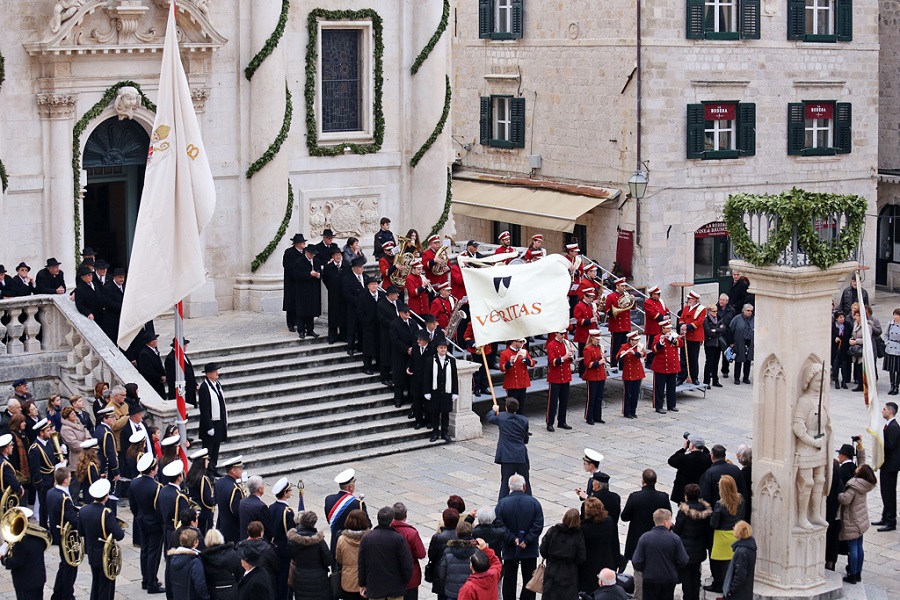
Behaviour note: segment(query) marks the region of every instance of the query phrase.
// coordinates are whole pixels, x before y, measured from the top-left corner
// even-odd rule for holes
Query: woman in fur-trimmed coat
[[[316,530],[317,516],[313,511],[307,511],[300,514],[298,527],[287,534],[294,572],[292,583],[295,600],[333,600],[328,572],[335,562],[324,538],[324,534]]]

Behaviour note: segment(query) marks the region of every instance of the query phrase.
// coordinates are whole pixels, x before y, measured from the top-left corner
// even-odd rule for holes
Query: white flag
[[[465,268],[461,270],[468,298],[475,342],[478,347],[496,342],[566,330],[569,324],[569,307],[567,295],[571,281],[567,261],[559,255],[552,255],[539,261],[525,264],[503,265],[481,268]]]
[[[173,0],[169,14],[163,53],[156,118],[154,123],[142,196],[136,227],[118,335],[118,346],[126,348],[143,325],[182,300],[206,283],[200,234],[214,213],[216,201],[214,182],[191,98],[191,93],[180,57],[176,36],[175,5]]]
[[[867,431],[874,438],[868,463],[876,469],[880,468],[884,459],[884,441],[882,437],[884,422],[881,412],[876,383],[876,358],[863,298],[862,287],[858,271],[854,276],[856,277],[859,300],[860,317],[863,345],[863,394],[868,413],[868,422]]]

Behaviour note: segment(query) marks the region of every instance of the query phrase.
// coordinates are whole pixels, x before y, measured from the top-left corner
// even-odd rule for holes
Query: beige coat
[[[73,422],[63,418],[60,433],[63,443],[68,447],[68,465],[74,469],[77,465],[80,457],[83,451],[80,446],[81,442],[88,440],[92,437],[87,429],[78,421]]]
[[[341,587],[346,592],[359,593],[358,568],[358,559],[360,543],[363,537],[368,531],[361,531],[343,530],[338,540],[335,555],[336,560],[341,566]]]
[[[870,522],[867,507],[867,495],[876,485],[858,477],[853,477],[847,484],[845,491],[838,495],[838,499],[841,506],[841,520],[842,526],[840,534],[840,541],[859,539],[869,528]]]

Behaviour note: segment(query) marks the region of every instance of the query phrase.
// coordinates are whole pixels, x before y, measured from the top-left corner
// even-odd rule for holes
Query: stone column
[[[477,414],[472,411],[473,394],[472,385],[472,376],[481,366],[476,363],[457,359],[457,366],[459,381],[459,389],[458,400],[454,403],[449,422],[449,434],[457,441],[473,439],[482,437],[482,428],[481,421]]]
[[[44,179],[46,190],[44,196],[43,219],[45,224],[44,239],[44,254],[48,257],[56,257],[62,264],[61,268],[66,275],[67,285],[74,288],[76,271],[75,254],[82,249],[75,247],[74,183],[72,165],[72,148],[75,111],[78,95],[68,93],[39,93],[36,98],[42,125],[44,154],[49,160],[44,166]]]
[[[283,244],[253,274],[249,270],[254,257],[274,238],[284,215],[288,190],[288,148],[286,144],[275,157],[249,180],[249,219],[243,224],[243,247],[242,258],[244,274],[238,277],[238,283],[235,288],[235,308],[257,312],[275,312],[281,310],[283,291],[283,274],[280,260]],[[249,152],[247,166],[262,156],[278,136],[284,118],[286,98],[285,90],[286,78],[284,55],[285,38],[262,63],[249,83]],[[246,63],[262,48],[277,26],[282,4],[279,0],[253,0],[250,4],[249,51],[246,55]],[[300,112],[295,111],[295,120]]]
[[[756,297],[753,379],[753,526],[758,548],[754,597],[758,599],[792,598],[817,599],[839,598],[842,594],[840,576],[824,569],[825,538],[824,503],[830,481],[834,445],[830,435],[831,427],[829,414],[830,338],[828,325],[831,321],[830,302],[838,281],[856,267],[856,263],[841,263],[827,270],[811,267],[754,266],[734,259],[730,264],[751,280],[750,292]],[[825,372],[819,412],[819,368],[825,360]],[[799,337],[791,323],[802,323],[804,331]]]

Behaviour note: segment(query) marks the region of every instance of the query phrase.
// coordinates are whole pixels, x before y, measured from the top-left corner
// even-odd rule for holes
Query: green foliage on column
[[[433,145],[443,131],[450,112],[451,105],[452,93],[449,76],[446,76],[446,82],[445,99],[442,114],[430,137],[420,148],[411,159],[410,164],[414,169],[425,154]]]
[[[285,234],[292,218],[294,199],[292,184],[288,180],[288,199],[285,214],[274,239],[253,259],[251,266],[251,271],[254,272],[270,257]]]
[[[250,179],[266,165],[271,162],[280,150],[289,133],[292,121],[293,109],[292,96],[286,80],[285,84],[286,100],[284,117],[282,126],[276,138],[270,145],[264,154],[250,165],[246,172],[246,178]]]
[[[450,168],[447,168],[447,175],[445,201],[443,211],[439,219],[432,228],[427,237],[438,234],[446,224],[448,219],[452,203],[452,172]]]
[[[449,0],[443,0],[443,13],[437,29],[431,37],[429,41],[419,54],[415,60],[411,67],[411,74],[415,75],[428,57],[440,39],[447,28],[449,19],[450,9],[450,4]]]
[[[275,29],[264,45],[257,54],[253,57],[244,71],[247,81],[251,80],[263,61],[275,50],[284,34],[289,14],[290,4],[290,0],[282,0],[282,7],[278,22]]]

